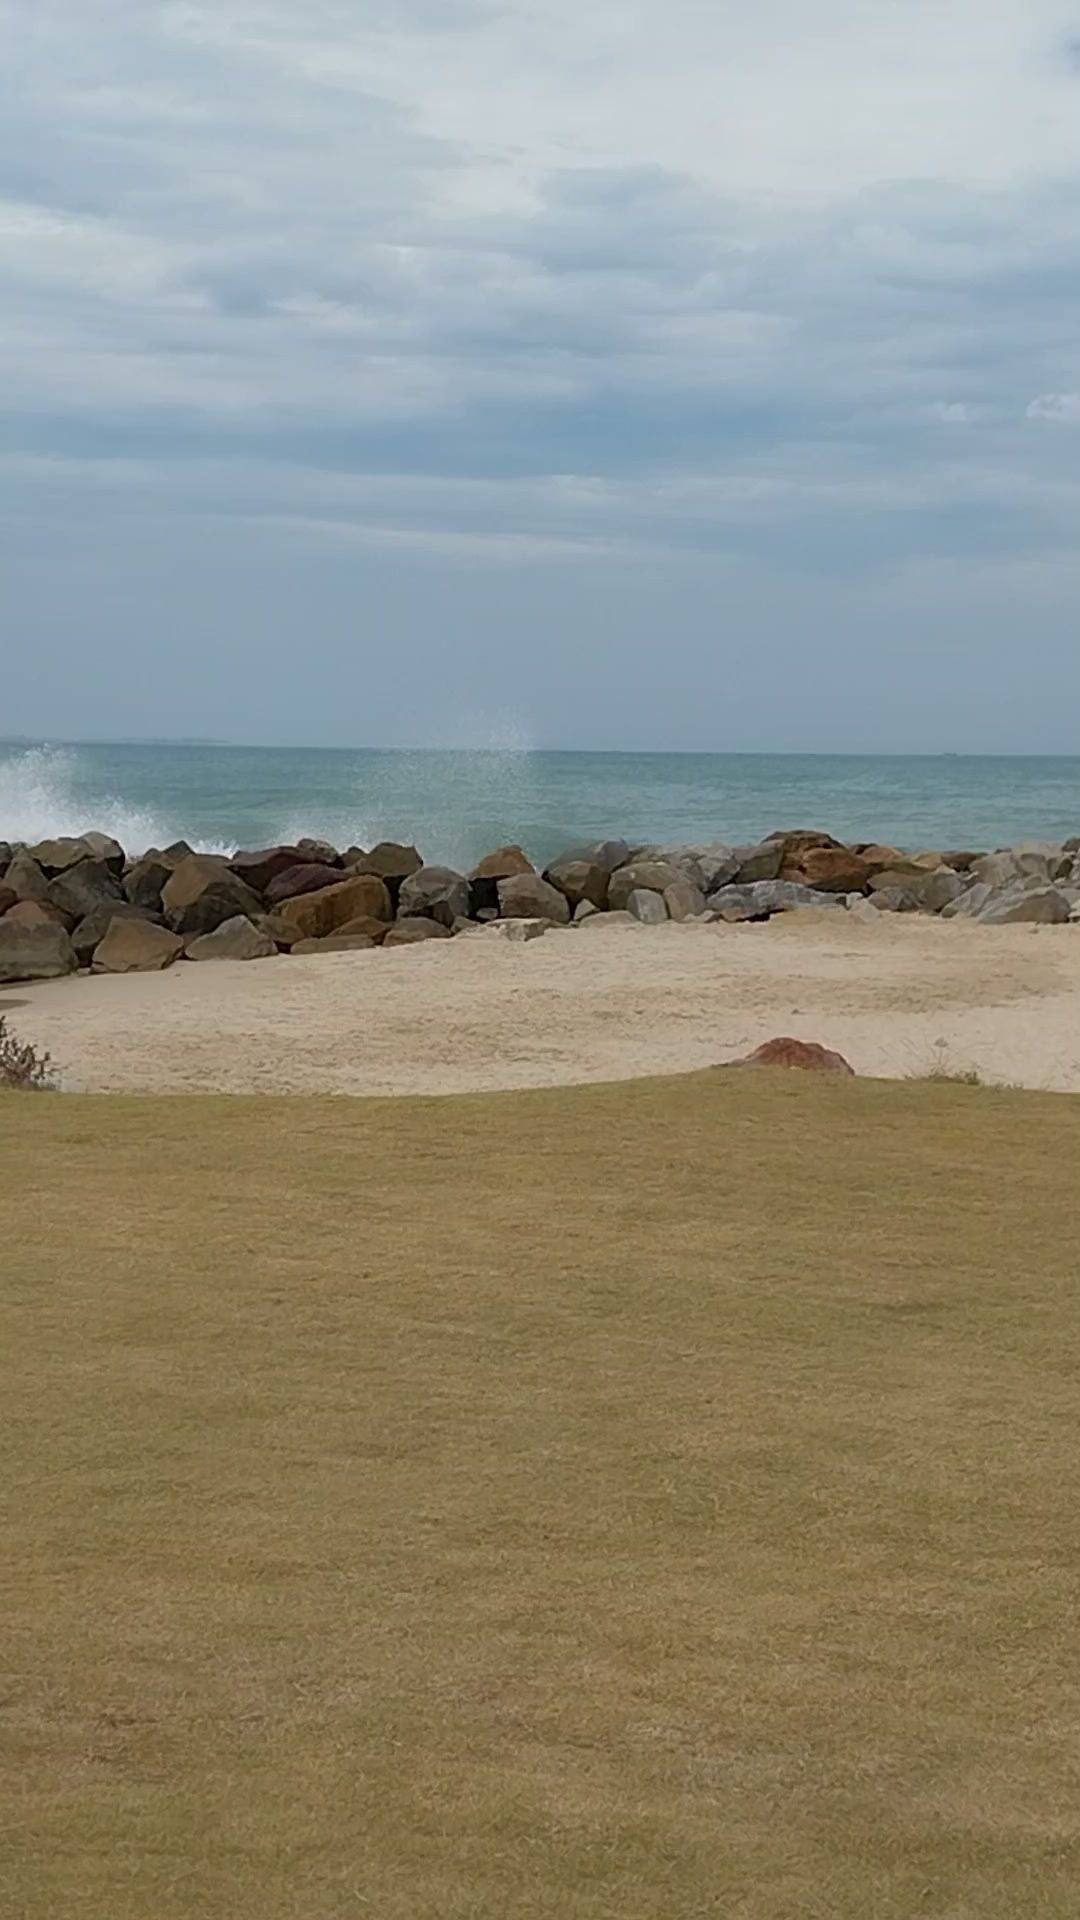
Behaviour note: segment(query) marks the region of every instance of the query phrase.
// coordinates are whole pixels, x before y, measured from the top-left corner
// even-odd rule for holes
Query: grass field
[[[3,1406],[0,1737],[0,1914],[7,1920],[783,1920],[1074,1920],[1080,1909],[1080,1682],[1077,1551],[1080,1492],[1080,1101],[973,1089],[714,1073],[687,1080],[445,1101],[130,1100],[12,1095],[0,1101]]]

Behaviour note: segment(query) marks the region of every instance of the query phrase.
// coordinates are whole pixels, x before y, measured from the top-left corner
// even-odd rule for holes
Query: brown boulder
[[[0,883],[0,918],[10,909],[18,903],[18,896],[13,889],[9,889],[5,884]]]
[[[89,967],[98,946],[105,937],[114,919],[119,918],[146,918],[126,900],[109,900],[99,904],[75,926],[71,936],[81,967]]]
[[[390,923],[369,915],[360,914],[349,920],[337,929],[335,935],[325,937],[365,937],[378,946],[385,940],[390,930]]]
[[[43,902],[49,900],[49,883],[43,871],[27,852],[15,852],[5,871],[3,884],[15,894],[18,900]]]
[[[806,886],[818,892],[837,893],[861,892],[870,882],[871,870],[862,857],[842,847],[819,845],[807,847],[783,863],[781,879]]]
[[[536,869],[519,846],[506,846],[484,857],[470,873],[470,912],[475,917],[481,911],[498,907],[498,883],[505,879],[523,875],[535,875]]]
[[[437,921],[450,930],[457,919],[467,916],[469,905],[469,884],[465,876],[449,868],[438,866],[425,866],[406,878],[401,885],[397,911],[401,918],[425,918]]]
[[[783,858],[783,840],[779,839],[737,848],[732,851],[738,864],[733,878],[738,885],[747,885],[776,880],[779,876]]]
[[[427,917],[416,915],[397,921],[389,930],[383,943],[384,948],[393,948],[416,944],[435,939],[449,940],[452,936],[449,928],[439,922]]]
[[[684,877],[677,868],[665,861],[635,861],[615,871],[609,879],[608,904],[612,911],[627,910],[631,894],[637,891],[651,891],[661,895]]]
[[[77,960],[75,950],[66,929],[61,925],[48,921],[34,925],[22,925],[8,913],[0,922],[0,984],[62,977],[77,970]]]
[[[782,864],[811,849],[824,848],[835,850],[842,849],[843,844],[827,833],[817,830],[781,830],[767,835],[767,843],[780,843]]]
[[[163,913],[162,895],[174,869],[157,857],[148,856],[134,863],[128,870],[123,879],[122,884],[125,896],[132,905],[145,912],[154,913]]]
[[[46,874],[53,877],[85,860],[101,856],[96,854],[86,837],[63,836],[58,838],[44,840],[28,848],[29,855]]]
[[[283,900],[277,909],[278,917],[292,925],[301,939],[320,939],[337,932],[361,916],[389,924],[392,917],[392,903],[385,883],[375,875],[354,874],[318,891],[304,893]]]
[[[187,958],[194,961],[228,960],[249,961],[278,956],[276,944],[266,933],[245,916],[238,915],[222,923],[212,931],[189,941],[186,946]]]
[[[230,874],[226,884],[209,887],[192,905],[167,915],[167,924],[174,931],[189,939],[211,933],[232,918],[243,916],[254,920],[262,916],[262,906],[259,896]]]
[[[229,863],[231,871],[258,893],[265,893],[271,882],[287,871],[310,864],[302,850],[298,846],[279,845],[256,851],[238,851]]]
[[[546,870],[544,877],[566,897],[573,911],[586,901],[597,909],[607,908],[611,874],[606,865],[585,859],[562,859]]]
[[[810,1043],[787,1037],[779,1037],[764,1043],[743,1059],[731,1064],[741,1067],[767,1067],[788,1068],[853,1076],[854,1070],[842,1055],[815,1043]]]
[[[210,888],[228,884],[232,878],[226,860],[219,856],[191,854],[178,861],[162,891],[162,909],[169,914],[182,912],[193,904]]]
[[[872,877],[882,872],[901,873],[918,871],[906,853],[894,847],[878,843],[857,847],[853,850],[858,853],[870,871]]]
[[[94,859],[86,859],[69,868],[52,880],[49,889],[49,900],[74,922],[80,920],[104,902],[123,900],[123,895],[119,880],[105,861]]]
[[[358,848],[351,849],[344,857],[346,865],[354,871],[370,873],[384,880],[393,894],[403,881],[422,868],[424,861],[415,846],[396,843],[381,842],[368,853]]]
[[[48,901],[20,900],[10,907],[4,917],[5,922],[31,927],[49,924],[58,925],[70,932],[70,920]]]
[[[264,890],[265,900],[272,907],[277,907],[285,900],[298,897],[306,893],[321,891],[343,880],[343,871],[324,862],[307,862],[290,867],[280,872],[269,881]]]
[[[497,894],[500,914],[503,919],[517,918],[546,920],[558,925],[569,925],[571,915],[568,900],[563,893],[532,871],[517,873],[497,882]]]
[[[291,950],[293,955],[307,955],[323,953],[374,950],[377,942],[362,933],[350,933],[344,932],[319,938],[303,939],[297,942]]]
[[[184,943],[180,937],[164,928],[143,919],[119,916],[114,918],[106,934],[94,952],[92,966],[94,972],[123,974],[141,971],[161,971],[173,964],[183,951]]]

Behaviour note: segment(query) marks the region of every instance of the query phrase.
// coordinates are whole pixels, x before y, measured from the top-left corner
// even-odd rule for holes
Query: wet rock
[[[498,902],[501,918],[541,919],[557,925],[567,925],[571,918],[569,903],[561,891],[535,873],[527,874],[521,873],[498,882]]]
[[[455,920],[467,916],[469,905],[469,883],[461,873],[445,867],[425,866],[408,876],[401,885],[398,903],[399,919],[430,919],[442,925],[449,932]]]
[[[186,949],[188,959],[194,961],[225,960],[248,961],[276,957],[277,947],[273,940],[247,917],[240,915],[222,923],[211,932],[188,942]]]
[[[74,947],[65,928],[57,923],[47,920],[35,925],[21,925],[9,912],[0,922],[0,984],[62,977],[76,971],[78,963]]]

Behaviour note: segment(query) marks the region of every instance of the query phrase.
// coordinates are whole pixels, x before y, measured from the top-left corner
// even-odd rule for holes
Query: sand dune
[[[627,1078],[693,1069],[732,1059],[767,1037],[786,1032],[842,1050],[860,1074],[900,1078],[935,1066],[1041,1089],[1080,1090],[1080,928],[982,927],[891,915],[879,926],[817,914],[788,916],[765,925],[632,927],[556,931],[528,944],[510,945],[487,931],[407,950],[242,963],[179,964],[166,974],[69,980],[1,991],[0,1004],[20,1034],[50,1049],[71,1089],[128,1092],[217,1090],[231,1092],[439,1093]]]

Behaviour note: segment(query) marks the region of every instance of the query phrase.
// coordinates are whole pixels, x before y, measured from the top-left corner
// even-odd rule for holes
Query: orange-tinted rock
[[[872,870],[862,857],[845,848],[820,845],[806,848],[783,864],[781,879],[807,886],[817,892],[838,893],[861,892],[869,883]]]
[[[384,948],[393,948],[418,944],[431,940],[448,939],[452,937],[450,929],[441,923],[424,916],[415,915],[396,922],[389,930],[383,943]]]
[[[386,885],[377,875],[355,874],[345,879],[340,878],[331,886],[285,899],[278,906],[276,916],[294,926],[302,940],[321,939],[341,931],[360,918],[376,920],[387,926],[392,916],[392,905]]]
[[[744,1059],[733,1064],[743,1067],[785,1068],[853,1076],[854,1070],[842,1055],[815,1043],[802,1041],[789,1037],[778,1037],[762,1044]]]

